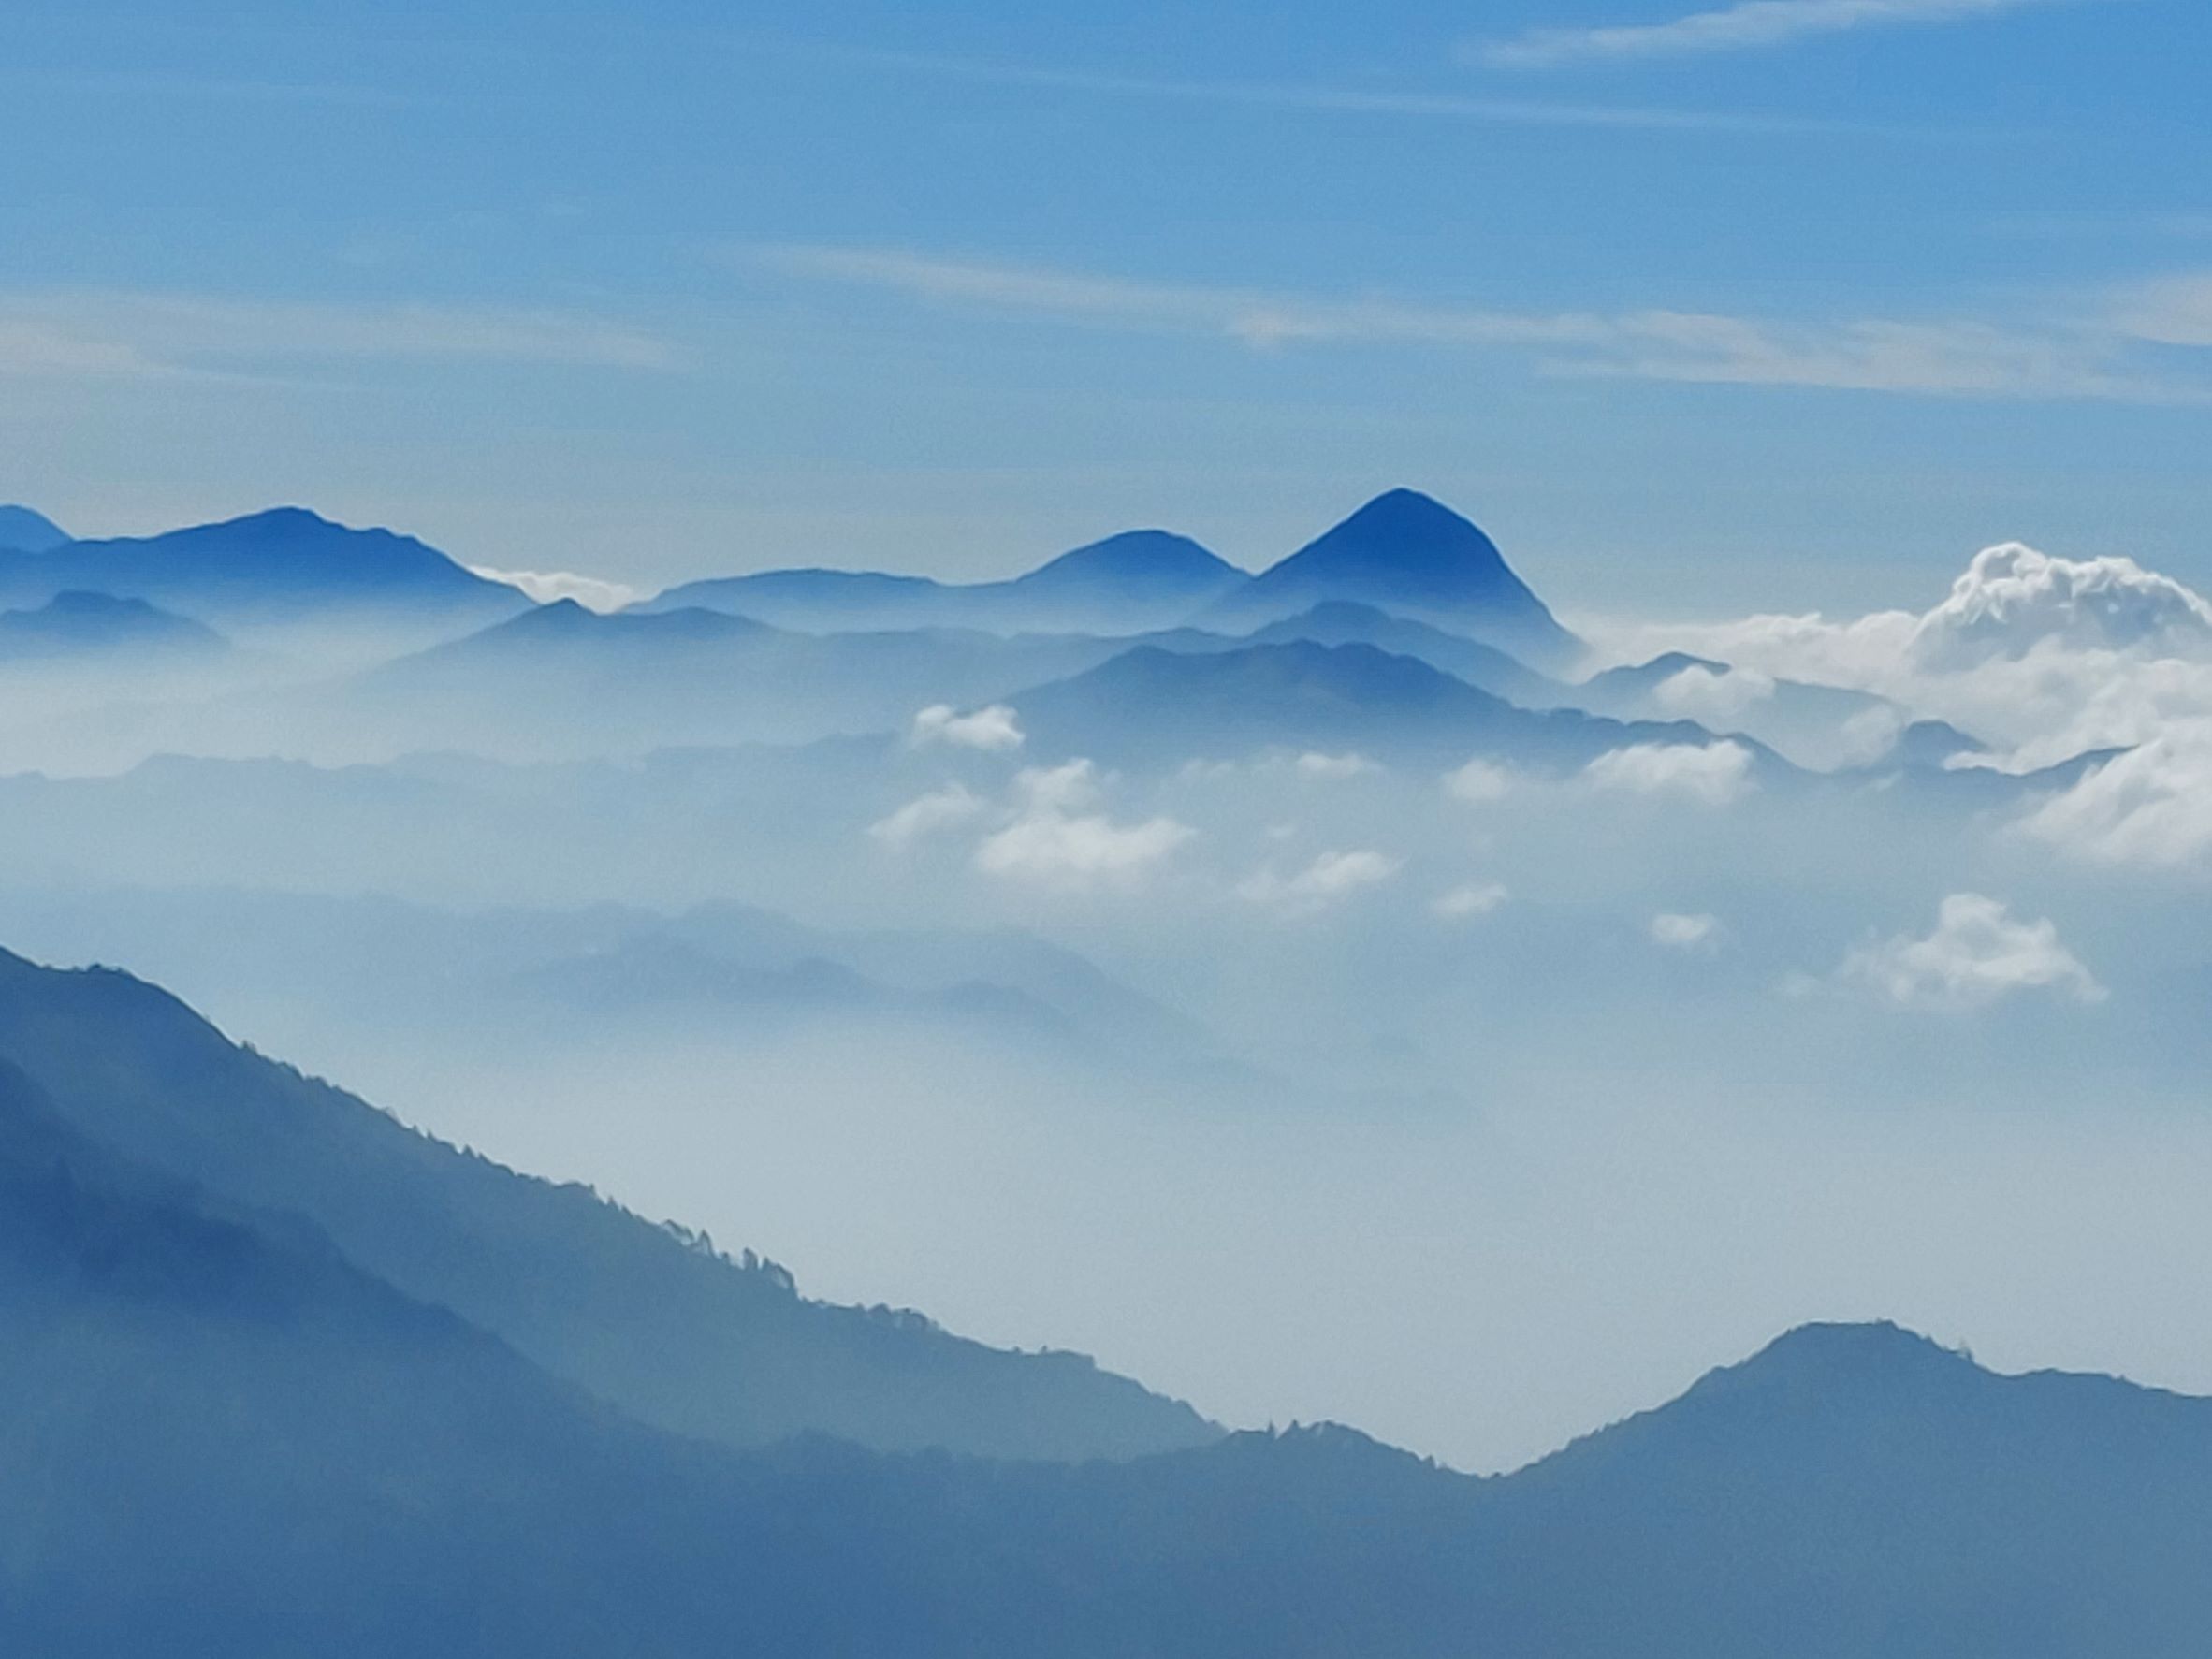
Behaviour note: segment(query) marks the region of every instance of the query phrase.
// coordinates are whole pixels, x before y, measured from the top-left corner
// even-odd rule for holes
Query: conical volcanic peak
[[[1385,493],[1226,598],[1201,619],[1204,626],[1259,628],[1331,602],[1350,602],[1414,618],[1492,644],[1538,666],[1557,666],[1574,654],[1576,643],[1507,564],[1494,543],[1475,523],[1423,493],[1401,488]]]

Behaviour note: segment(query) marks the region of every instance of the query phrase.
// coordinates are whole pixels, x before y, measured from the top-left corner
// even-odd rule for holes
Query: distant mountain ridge
[[[1298,640],[1201,652],[1141,646],[1069,679],[1030,689],[1011,698],[1029,735],[1029,751],[1041,756],[1081,755],[1127,765],[1176,766],[1193,759],[1230,759],[1271,749],[1357,750],[1377,759],[1404,758],[1424,763],[1485,755],[1551,772],[1576,767],[1610,749],[1638,743],[1706,744],[1714,735],[1693,722],[1623,722],[1569,709],[1529,710],[1477,689],[1421,661],[1361,643],[1331,646]],[[1786,773],[1784,763],[1752,745],[1757,764]]]
[[[955,586],[919,576],[820,570],[781,570],[681,584],[637,607],[654,611],[703,604],[802,631],[854,631],[950,624],[1007,630],[1136,634],[1186,626],[1236,637],[1330,606],[1347,604],[1484,643],[1537,668],[1555,668],[1579,657],[1581,647],[1506,564],[1493,543],[1471,522],[1426,495],[1403,488],[1375,498],[1326,533],[1258,575],[1247,575],[1187,538],[1157,530],[1128,531],[1076,549],[1011,581]]]
[[[211,625],[357,618],[412,618],[458,626],[480,625],[528,608],[531,602],[513,588],[480,577],[421,541],[382,530],[353,530],[301,508],[284,507],[151,536],[69,542],[44,554],[0,553],[0,604],[42,604],[63,592],[83,591],[140,600]]]
[[[1504,651],[1469,637],[1352,601],[1333,600],[1209,648],[1235,648],[1308,641],[1321,646],[1367,645],[1392,655],[1416,658],[1484,691],[1527,707],[1553,706],[1563,684],[1538,673]]]
[[[654,611],[698,606],[730,611],[800,631],[844,631],[955,626],[1014,632],[1089,631],[1131,633],[1171,626],[1245,578],[1244,574],[1187,537],[1155,529],[1123,532],[1067,552],[1018,578],[958,585],[923,577],[824,570],[786,570],[685,583],[635,607]]]
[[[120,599],[100,593],[64,591],[35,609],[0,610],[0,666],[14,662],[105,658],[129,653],[139,660],[219,656],[227,644],[214,630],[137,599]]]

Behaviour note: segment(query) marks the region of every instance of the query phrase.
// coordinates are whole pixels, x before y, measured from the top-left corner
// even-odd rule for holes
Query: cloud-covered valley
[[[2212,1165],[2212,1142],[2179,1125],[2212,1055],[2196,1012],[2212,974],[2203,877],[2212,857],[2212,612],[2198,594],[2131,561],[1992,546],[1915,610],[1565,629],[1476,528],[1427,500],[1394,491],[1257,577],[1159,531],[1108,538],[1010,583],[960,585],[808,571],[713,581],[629,608],[578,580],[473,575],[422,545],[293,514],[203,529],[181,544],[66,543],[67,577],[110,595],[56,605],[54,554],[0,555],[0,941],[60,961],[117,960],[162,977],[240,1035],[370,1087],[379,1102],[527,1168],[605,1182],[618,1197],[768,1251],[837,1296],[910,1302],[1006,1343],[1076,1343],[1232,1419],[1341,1416],[1474,1465],[1509,1463],[1656,1393],[1670,1365],[1814,1312],[1899,1309],[1905,1274],[1852,1244],[1870,1215],[1914,1241],[1921,1274],[1902,1311],[2032,1361],[2051,1310],[2008,1302],[1967,1230],[1934,1224],[1952,1180],[2001,1154],[2056,1229],[2193,1238],[2176,1198],[2141,1214],[2118,1179],[2066,1210],[2065,1171],[2119,1130],[2161,1193]],[[2154,1306],[2113,1255],[2059,1323],[2105,1356],[2113,1305]],[[1601,1344],[1623,1355],[1613,1393],[1533,1389],[1498,1353],[1544,1353],[1555,1379]],[[1419,1359],[1388,1376],[1300,1333],[1324,1329]],[[1826,1242],[1801,1251],[1802,1168],[1829,1170]],[[2164,1379],[2212,1381],[2212,1348],[2141,1350]],[[1734,1287],[1719,1302],[1658,1268],[1693,1259]],[[2027,1249],[2034,1216],[1977,1216]],[[2037,1122],[2031,1149],[1995,1126]]]

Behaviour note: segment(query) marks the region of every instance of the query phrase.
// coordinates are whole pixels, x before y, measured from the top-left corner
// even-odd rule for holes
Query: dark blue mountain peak
[[[1494,543],[1473,522],[1428,495],[1401,488],[1377,497],[1274,568],[1280,571],[1300,563],[1345,573],[1390,577],[1404,598],[1457,598],[1476,589],[1520,587]]]
[[[1200,626],[1246,632],[1332,602],[1349,602],[1412,618],[1492,645],[1541,667],[1557,667],[1579,654],[1580,647],[1506,564],[1493,541],[1468,518],[1421,492],[1399,488],[1375,498],[1324,533],[1232,592],[1197,619]]]
[[[71,541],[70,536],[50,518],[33,509],[18,504],[0,504],[0,550],[36,554],[48,552]]]
[[[1243,574],[1190,537],[1159,529],[1140,529],[1121,532],[1063,553],[1019,579],[1024,585],[1042,585],[1067,580],[1162,583],[1216,584]]]
[[[1974,1370],[1971,1359],[1889,1320],[1860,1323],[1812,1322],[1786,1332],[1746,1361],[1710,1374],[1692,1391],[1693,1395],[1756,1390],[1849,1391],[1918,1378],[1961,1375]]]

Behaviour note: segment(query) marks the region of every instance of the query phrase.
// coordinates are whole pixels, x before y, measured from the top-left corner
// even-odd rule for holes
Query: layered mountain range
[[[918,1316],[834,1308],[803,1299],[784,1270],[458,1151],[227,1041],[164,993],[115,971],[59,972],[0,955],[0,1374],[12,1424],[0,1448],[0,1631],[20,1652],[516,1656],[548,1652],[1132,1655],[1668,1655],[2052,1659],[2109,1651],[2181,1659],[2212,1629],[2212,1404],[2086,1375],[1999,1375],[1893,1325],[1808,1326],[1650,1411],[1505,1477],[1469,1478],[1334,1426],[1231,1434],[1071,1355],[1014,1355],[959,1341]]]

